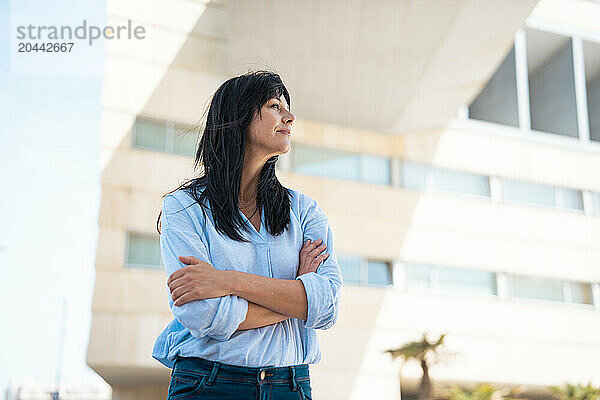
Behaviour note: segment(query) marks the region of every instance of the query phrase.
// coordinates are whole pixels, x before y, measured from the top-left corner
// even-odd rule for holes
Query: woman
[[[328,329],[337,321],[342,283],[341,273],[333,248],[333,234],[327,218],[314,200],[300,192],[282,187],[274,172],[278,156],[290,150],[291,129],[295,116],[289,111],[290,97],[279,76],[269,72],[259,71],[232,78],[221,85],[212,98],[203,135],[196,153],[195,166],[203,165],[203,175],[185,183],[164,197],[158,223],[162,257],[168,275],[169,305],[175,318],[157,338],[152,356],[172,370],[168,399],[194,399],[312,399],[308,364],[320,362],[321,355],[315,329]]]

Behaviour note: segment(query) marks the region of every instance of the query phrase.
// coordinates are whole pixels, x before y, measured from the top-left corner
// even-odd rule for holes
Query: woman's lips
[[[278,130],[277,132],[285,134],[291,136],[291,132],[290,131],[282,130]]]

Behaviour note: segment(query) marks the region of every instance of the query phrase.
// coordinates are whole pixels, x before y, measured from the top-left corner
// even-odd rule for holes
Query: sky
[[[97,0],[72,1],[58,0],[14,0],[0,2],[0,108],[0,193],[2,201],[0,209],[0,267],[4,284],[0,294],[0,339],[0,400],[11,382],[28,379],[51,383],[59,376],[64,381],[92,384],[104,384],[103,380],[86,365],[85,360],[91,320],[91,303],[95,274],[94,266],[98,227],[97,223],[100,197],[99,138],[101,107],[103,50],[101,42],[70,55],[58,54],[52,60],[41,54],[20,60],[10,41],[15,39],[14,23],[77,24],[84,18],[94,21],[105,21],[105,2]],[[61,352],[61,336],[64,340]]]

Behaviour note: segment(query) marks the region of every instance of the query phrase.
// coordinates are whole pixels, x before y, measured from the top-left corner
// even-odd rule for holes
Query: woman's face
[[[261,108],[261,117],[255,114],[248,128],[246,139],[246,151],[255,154],[269,158],[276,155],[287,153],[290,149],[291,132],[291,126],[296,117],[289,111],[289,107],[283,95],[279,98],[273,98],[267,101]]]

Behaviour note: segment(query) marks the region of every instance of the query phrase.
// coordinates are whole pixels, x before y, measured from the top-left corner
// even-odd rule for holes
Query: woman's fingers
[[[327,247],[325,243],[320,244],[322,245],[316,247],[307,254],[313,258],[314,258],[321,254],[326,248]]]
[[[318,267],[321,263],[323,261],[329,257],[329,253],[324,253],[317,257],[316,257],[314,261],[315,265],[316,266]]]
[[[311,252],[313,249],[322,244],[322,239],[317,239],[319,240],[311,241],[309,242],[307,246],[306,243],[304,247],[303,247],[307,252]]]
[[[194,301],[195,299],[193,296],[192,292],[187,292],[180,297],[175,300],[174,303],[175,306],[180,306],[191,301]]]
[[[171,296],[173,300],[175,300],[180,297],[184,294],[191,291],[191,289],[192,289],[190,285],[184,285],[182,286],[177,288],[171,291]]]
[[[326,249],[326,245],[322,239],[317,240],[313,241],[308,240],[304,242],[303,246],[300,252],[300,263],[298,269],[298,276],[307,273],[311,272],[315,272],[322,261],[326,259],[329,255],[328,253],[320,254]]]
[[[183,257],[185,256],[180,256],[179,259],[181,262],[187,265],[201,264],[199,263],[203,262],[197,258],[193,256],[189,256]]]

